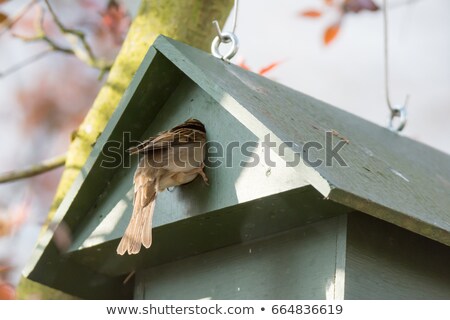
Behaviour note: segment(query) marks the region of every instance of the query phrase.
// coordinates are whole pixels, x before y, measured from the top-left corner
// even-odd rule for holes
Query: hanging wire
[[[389,47],[388,28],[387,5],[386,0],[383,0],[383,10],[384,32],[384,62],[385,84],[385,92],[387,104],[389,109],[391,113],[388,127],[391,131],[398,132],[402,131],[406,125],[407,121],[407,106],[409,99],[409,95],[407,95],[403,104],[404,105],[392,104],[390,97],[390,87],[389,64]],[[394,126],[394,122],[397,117],[398,119],[398,124]]]
[[[235,0],[234,6],[234,10],[233,23],[232,33],[235,33],[237,24],[238,8],[238,0]],[[219,38],[223,41],[224,41],[221,30],[219,24],[217,20],[215,20],[214,19],[213,24],[215,27]]]
[[[217,36],[213,40],[211,47],[211,51],[214,56],[228,62],[233,57],[234,57],[238,50],[239,46],[239,42],[235,32],[237,24],[238,8],[239,1],[235,0],[234,4],[233,27],[231,32],[223,32],[220,28],[218,21],[214,19],[213,24],[216,28]],[[225,43],[231,43],[231,47],[226,54],[221,54],[219,50],[220,44]]]

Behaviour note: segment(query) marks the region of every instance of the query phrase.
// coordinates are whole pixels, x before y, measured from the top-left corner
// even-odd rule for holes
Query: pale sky
[[[383,52],[383,29],[381,12],[367,12],[349,15],[344,21],[341,32],[333,43],[326,48],[321,42],[323,29],[333,20],[331,16],[314,20],[297,17],[297,13],[306,8],[322,8],[321,0],[240,0],[237,33],[241,46],[235,61],[243,57],[250,66],[256,70],[274,61],[285,61],[267,76],[288,86],[381,125],[385,126],[389,115],[384,93]],[[408,124],[403,134],[450,154],[450,0],[419,0],[411,4],[396,7],[389,11],[390,34],[391,88],[393,103],[403,103],[407,93],[411,95],[408,111]],[[406,2],[390,0],[391,4]]]

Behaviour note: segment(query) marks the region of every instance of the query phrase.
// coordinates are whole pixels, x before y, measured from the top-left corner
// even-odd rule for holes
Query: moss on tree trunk
[[[68,151],[65,168],[48,216],[50,221],[86,161],[98,137],[105,127],[146,53],[158,35],[162,34],[204,50],[208,52],[215,30],[212,25],[212,20],[217,19],[222,26],[233,4],[232,0],[213,1],[209,0],[142,0],[139,10],[130,27],[128,34],[105,83],[81,125],[74,135]],[[19,296],[23,297],[28,293],[39,291],[36,284],[26,280],[22,280],[19,289]],[[46,293],[46,298],[50,297]]]

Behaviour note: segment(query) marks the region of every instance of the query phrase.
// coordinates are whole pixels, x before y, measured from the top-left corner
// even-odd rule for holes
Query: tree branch
[[[63,47],[58,44],[46,35],[44,28],[44,13],[41,7],[36,17],[36,36],[25,36],[13,33],[12,34],[13,37],[18,38],[26,42],[30,42],[43,41],[47,43],[50,47],[52,51],[56,51],[61,52],[67,54],[71,54],[75,55],[75,53],[72,49]]]
[[[25,67],[39,60],[44,57],[51,52],[59,52],[67,54],[76,54],[73,50],[69,48],[65,48],[59,45],[50,38],[45,34],[44,25],[44,18],[43,9],[39,6],[40,10],[37,15],[36,26],[36,35],[32,36],[26,36],[14,33],[11,33],[12,36],[26,42],[30,42],[43,41],[50,45],[48,49],[31,56],[20,62],[10,67],[4,71],[0,73],[0,79],[20,70]],[[100,71],[103,72],[103,70]]]
[[[59,167],[64,166],[66,159],[66,154],[65,154],[49,159],[42,162],[38,164],[33,165],[23,170],[13,171],[7,172],[0,175],[0,183],[12,182],[18,180],[35,176],[55,169]]]
[[[73,53],[76,56],[82,61],[90,66],[95,68],[101,70],[102,73],[109,70],[111,67],[112,63],[97,58],[94,54],[92,49],[86,40],[85,34],[81,31],[65,27],[60,20],[53,9],[48,0],[44,0],[52,17],[55,23],[61,32],[65,37],[71,45]],[[50,44],[46,36],[46,41]]]
[[[36,27],[36,35],[30,37],[12,33],[12,36],[20,39],[26,42],[33,42],[42,41],[48,44],[50,49],[29,58],[15,66],[12,67],[1,73],[0,72],[0,77],[4,77],[41,58],[51,51],[74,55],[83,62],[92,67],[100,70],[100,80],[104,74],[110,70],[113,63],[97,58],[94,54],[92,49],[86,39],[85,34],[81,31],[65,27],[50,4],[48,0],[44,1],[52,18],[58,28],[70,45],[69,48],[61,46],[47,35],[44,28],[44,13],[42,7],[38,7],[41,9],[38,13]],[[19,20],[30,8],[40,0],[33,0],[24,7],[8,25],[4,29],[0,31],[0,35],[11,28],[13,24]]]

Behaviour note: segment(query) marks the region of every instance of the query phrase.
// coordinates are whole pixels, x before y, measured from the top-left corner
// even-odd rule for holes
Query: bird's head
[[[182,124],[176,127],[176,128],[179,127],[187,128],[204,132],[206,132],[205,127],[203,123],[197,119],[193,118],[190,118],[187,120]]]

